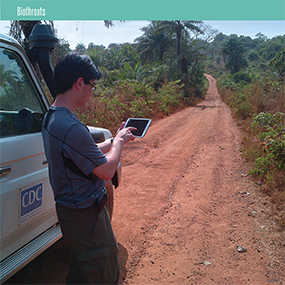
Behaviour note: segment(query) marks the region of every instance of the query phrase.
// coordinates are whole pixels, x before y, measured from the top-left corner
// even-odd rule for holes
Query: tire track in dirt
[[[116,237],[121,249],[120,258],[122,266],[121,284],[130,284],[269,284],[273,278],[268,271],[269,260],[257,233],[252,206],[256,199],[253,185],[243,174],[243,165],[239,150],[240,138],[237,127],[232,120],[229,108],[220,100],[213,77],[207,76],[210,86],[205,101],[195,107],[187,109],[156,122],[151,126],[145,138],[136,140],[125,147],[122,158],[123,170],[123,180],[121,185],[116,191],[113,224]],[[236,248],[237,244],[247,247],[247,252],[239,253]]]

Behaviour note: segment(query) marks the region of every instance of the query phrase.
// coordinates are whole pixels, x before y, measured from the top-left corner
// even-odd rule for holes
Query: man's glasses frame
[[[96,90],[96,86],[93,84],[89,82],[87,83],[92,86],[92,90],[95,91]]]

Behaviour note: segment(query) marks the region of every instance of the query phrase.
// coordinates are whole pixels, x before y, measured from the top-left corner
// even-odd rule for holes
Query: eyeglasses
[[[89,82],[87,84],[91,85],[92,86],[92,90],[95,91],[96,90],[96,86],[93,84]]]

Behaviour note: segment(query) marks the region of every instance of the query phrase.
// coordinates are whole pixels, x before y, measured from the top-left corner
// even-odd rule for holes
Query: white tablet
[[[142,138],[146,133],[150,125],[152,120],[151,119],[141,118],[129,118],[126,122],[125,127],[134,127],[138,130],[132,132],[135,137]]]

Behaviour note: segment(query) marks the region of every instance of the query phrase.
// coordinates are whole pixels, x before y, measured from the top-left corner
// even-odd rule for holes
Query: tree
[[[104,66],[104,62],[106,57],[105,56],[106,50],[105,52],[105,47],[101,45],[94,45],[90,49],[88,45],[88,49],[87,53],[90,57],[96,66],[99,67]]]
[[[201,21],[183,21],[177,20],[179,21],[162,21],[161,23],[162,27],[169,35],[171,38],[173,34],[174,35],[176,36],[177,46],[177,56],[179,57],[181,53],[181,39],[183,36],[189,39],[190,31],[194,31],[198,32],[203,33],[196,25],[201,23]]]
[[[71,51],[70,46],[67,40],[63,39],[59,39],[59,41],[56,48],[55,48],[51,54],[51,60],[53,65],[55,65],[61,57],[70,52]]]
[[[115,44],[109,45],[108,49],[103,49],[102,47],[96,46],[98,47],[89,51],[88,53],[92,59],[98,63],[98,66],[103,66],[109,70],[120,70],[124,68],[125,63],[128,63],[133,69],[138,64],[139,60],[139,55],[137,51],[133,45],[128,43],[123,44]]]
[[[108,30],[109,28],[114,26],[114,24],[115,26],[114,21],[110,20],[104,20],[104,24],[106,28],[107,26]],[[122,19],[120,22],[124,22]]]
[[[171,49],[172,43],[171,39],[167,36],[165,32],[160,29],[160,21],[152,21],[149,25],[140,29],[145,33],[140,37],[136,38],[135,40],[138,44],[137,48],[141,56],[143,63],[149,62],[153,62],[157,60],[162,61],[166,51]]]
[[[263,34],[260,32],[255,35],[260,41],[266,41],[267,39],[267,37]]]
[[[192,31],[197,39],[201,34],[204,36],[200,38],[207,43],[208,43],[214,40],[218,33],[218,30],[214,29],[209,25],[205,25],[203,22],[199,23],[198,22],[197,27],[200,29],[198,30],[194,30]]]
[[[237,35],[231,35],[224,43],[222,46],[222,53],[225,59],[225,65],[227,69],[229,69],[232,74],[238,72],[243,68],[247,66],[247,63],[244,57],[244,48],[242,44]]]
[[[83,54],[85,53],[86,49],[86,48],[84,44],[85,43],[78,43],[75,48],[76,52]]]
[[[228,37],[222,33],[219,33],[210,44],[207,45],[207,49],[206,53],[207,53],[209,59],[212,61],[213,65],[212,64],[213,71],[219,69],[217,70],[222,70],[224,66],[224,62],[222,52],[222,45],[225,40]]]
[[[176,54],[177,56],[177,61],[182,71],[183,69],[183,64],[184,60],[181,56],[181,42],[183,38],[187,41],[190,37],[190,32],[196,31],[202,34],[203,33],[197,25],[198,24],[202,23],[202,21],[184,21],[179,20],[175,21],[161,21],[161,24],[162,30],[166,32],[170,38],[174,38],[176,40],[177,48]]]
[[[88,44],[87,50],[90,50],[96,47],[96,45],[92,42]]]
[[[139,57],[138,53],[133,44],[127,43],[125,43],[119,51],[119,56],[123,59],[122,62],[126,62],[133,68],[135,68],[140,60]]]
[[[114,22],[110,20],[104,20],[105,27],[109,28],[114,26]]]
[[[270,40],[263,41],[259,41],[259,46],[258,44],[257,49],[260,55],[265,61],[269,61],[275,57],[275,55],[283,50],[284,50],[285,42],[285,36],[283,35],[284,36],[279,36],[275,37]]]
[[[280,53],[276,54],[276,56],[270,61],[269,65],[275,69],[278,73],[279,76],[281,80],[284,80],[285,74],[285,50],[282,50]]]

